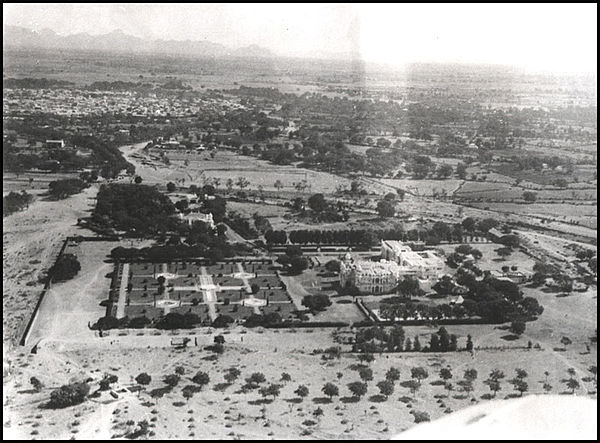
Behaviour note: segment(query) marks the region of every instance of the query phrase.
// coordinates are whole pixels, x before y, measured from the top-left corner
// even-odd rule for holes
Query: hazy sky
[[[510,4],[506,5],[438,4],[413,5],[365,4],[108,4],[4,4],[4,23],[39,30],[47,28],[64,35],[81,32],[100,34],[120,29],[129,34],[152,39],[207,40],[234,47],[257,44],[282,55],[304,56],[324,52],[359,51],[363,60],[398,65],[408,62],[451,62],[509,64],[532,70],[583,72],[596,72],[597,4]]]

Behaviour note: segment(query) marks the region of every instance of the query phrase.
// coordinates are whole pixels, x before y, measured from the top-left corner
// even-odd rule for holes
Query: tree
[[[179,375],[184,375],[185,373],[185,368],[182,366],[177,366],[175,369],[175,373]]]
[[[238,378],[241,373],[240,370],[235,367],[230,367],[224,377],[226,381],[230,384],[234,382]]]
[[[63,199],[80,192],[84,189],[90,185],[80,179],[65,179],[49,182],[49,188],[48,193],[51,198],[58,200]]]
[[[428,378],[428,372],[422,367],[415,367],[411,368],[411,378],[416,379],[420,386],[422,380]]]
[[[359,375],[362,380],[366,382],[373,380],[373,372],[371,368],[363,368],[359,370]]]
[[[469,369],[465,370],[464,375],[464,379],[468,381],[472,382],[476,380],[478,376],[478,374],[476,370],[471,368],[472,369]]]
[[[386,373],[386,377],[385,375],[386,380],[390,381],[391,382],[395,382],[399,380],[400,378],[400,372],[397,368],[393,367],[391,367]]]
[[[13,213],[29,207],[29,204],[33,201],[33,196],[29,194],[23,190],[19,193],[12,191],[7,195],[3,199],[3,215],[7,216]]]
[[[413,395],[419,390],[421,386],[420,383],[414,380],[410,380],[403,384],[403,385],[409,388],[411,392]]]
[[[546,393],[547,393],[551,392],[553,387],[549,383],[545,382],[543,384],[543,388]]]
[[[220,314],[215,319],[212,323],[212,327],[217,328],[225,328],[230,324],[234,322],[234,320],[231,316]]]
[[[452,175],[453,171],[452,165],[444,164],[438,168],[437,173],[438,178],[444,179],[449,177]]]
[[[458,163],[456,167],[456,173],[459,178],[463,180],[466,178],[467,170],[467,165],[461,162],[462,163]]]
[[[193,382],[201,386],[201,387],[206,385],[210,382],[210,378],[208,374],[204,372],[200,371],[198,371],[194,376],[192,379]]]
[[[422,179],[426,178],[430,171],[430,167],[427,165],[419,163],[418,163],[414,165],[413,165],[412,169],[413,175],[415,179]]]
[[[251,286],[251,290],[252,294],[257,294],[260,290],[260,285],[256,284],[257,283],[252,283]]]
[[[384,197],[384,200],[391,202],[395,201],[397,194],[390,192],[391,193],[387,193]]]
[[[338,396],[339,394],[339,389],[335,384],[328,382],[323,386],[322,391],[325,395],[329,397],[331,401],[333,396]]]
[[[510,329],[511,332],[519,336],[525,332],[526,328],[526,324],[524,321],[520,320],[515,320],[511,322]]]
[[[505,259],[513,253],[512,248],[508,247],[503,247],[496,250],[497,254],[504,260],[507,260]]]
[[[492,218],[485,218],[487,219],[480,220],[477,224],[477,229],[482,232],[487,232],[491,229],[497,227],[499,223],[498,221]]]
[[[323,416],[324,412],[319,406],[314,412],[313,410],[313,416],[320,420],[320,417]]]
[[[575,390],[580,388],[580,384],[579,383],[576,379],[572,378],[569,378],[565,383],[568,389],[570,389],[572,395],[574,394]]]
[[[325,265],[325,269],[330,272],[339,272],[340,270],[340,266],[341,264],[339,260],[329,260]]]
[[[144,372],[142,373],[141,373],[135,378],[136,382],[140,385],[146,386],[150,384],[152,379],[150,375]]]
[[[284,186],[281,180],[276,180],[274,184],[274,186],[278,191],[282,191],[280,190],[283,189]]]
[[[515,368],[516,377],[519,379],[523,379],[527,378],[528,374],[525,370],[518,368],[516,370]]]
[[[49,269],[48,273],[51,278],[55,281],[63,281],[68,280],[72,278],[78,273],[81,268],[80,264],[76,256],[68,253],[60,255],[54,265]]]
[[[250,182],[244,177],[239,177],[236,182],[237,186],[242,190],[250,185]]]
[[[453,375],[450,368],[441,368],[439,373],[440,379],[444,380],[446,382],[452,378],[454,376]]]
[[[299,385],[295,391],[293,392],[299,397],[302,399],[309,395],[309,389],[304,385]]]
[[[494,392],[494,397],[496,397],[497,392],[501,390],[500,380],[506,377],[502,371],[496,369],[489,374],[488,379],[484,381],[484,384],[487,384],[490,390]]]
[[[182,390],[182,395],[188,402],[190,398],[192,398],[195,393],[200,392],[201,388],[200,386],[192,385],[186,385]]]
[[[74,384],[64,385],[51,392],[49,401],[47,405],[50,408],[64,408],[82,403],[86,398],[89,392],[90,388],[87,383],[72,383]]]
[[[280,393],[281,385],[277,384],[271,384],[268,386],[266,386],[259,389],[259,393],[264,397],[271,396],[273,397],[273,401]]]
[[[301,256],[294,256],[289,259],[289,273],[296,275],[307,269],[309,265],[308,258]]]
[[[322,311],[329,306],[331,306],[332,302],[326,294],[319,294],[315,295],[307,295],[303,297],[302,301],[302,305],[306,307],[313,312]]]
[[[385,396],[386,400],[389,396],[393,394],[394,390],[394,385],[391,381],[384,380],[377,383],[377,387],[379,388],[381,394]]]
[[[413,351],[418,352],[422,351],[421,350],[421,346],[418,335],[414,337],[413,346]]]
[[[180,376],[176,374],[168,374],[170,375],[166,375],[163,379],[163,382],[169,386],[170,388],[174,387],[178,384],[180,380]]]
[[[281,376],[280,381],[284,382],[288,382],[291,381],[291,375],[285,372],[281,374]]]
[[[472,352],[473,350],[473,344],[472,339],[470,334],[468,335],[467,336],[466,349],[468,352]]]
[[[374,355],[370,353],[363,353],[358,356],[359,361],[369,363],[373,361],[374,361]]]
[[[168,192],[170,193],[175,192],[176,188],[176,185],[172,182],[168,182],[166,186]]]
[[[359,399],[367,393],[367,384],[362,382],[357,381],[347,384],[348,388],[354,397]]]
[[[593,375],[594,383],[597,383],[597,366],[595,365],[593,365],[588,368],[588,371]]]
[[[393,217],[395,213],[395,208],[393,204],[386,200],[382,200],[377,203],[377,209],[378,215],[382,218],[386,218]]]
[[[266,381],[266,378],[263,373],[257,372],[250,374],[250,377],[246,378],[246,381],[248,384],[257,386],[262,383]]]
[[[532,203],[536,201],[537,199],[537,195],[535,192],[529,191],[524,191],[522,195],[524,200],[527,202]]]
[[[30,380],[30,382],[33,387],[34,391],[39,393],[43,389],[43,385],[41,381],[35,377],[31,377]]]
[[[323,194],[319,193],[312,195],[308,200],[308,204],[311,209],[316,212],[321,212],[327,209],[328,205],[328,204],[325,199]]]
[[[476,221],[471,217],[466,217],[461,223],[462,227],[468,232],[472,232],[475,230],[476,226]]]
[[[304,201],[301,197],[297,197],[292,200],[292,209],[297,212],[303,211],[304,209],[304,205],[305,205]]]
[[[141,176],[136,176],[134,180],[135,184],[141,184],[143,180]]]
[[[399,188],[396,190],[398,197],[398,198],[400,201],[404,201],[405,195],[405,190]]]
[[[521,397],[523,393],[528,391],[528,385],[524,380],[519,378],[514,378],[511,382],[513,385],[513,389],[519,392]]]

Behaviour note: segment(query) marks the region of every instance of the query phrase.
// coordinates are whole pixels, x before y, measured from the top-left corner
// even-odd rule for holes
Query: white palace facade
[[[399,241],[381,240],[381,257],[379,261],[355,260],[347,253],[340,265],[340,283],[342,287],[355,286],[364,294],[382,294],[392,292],[400,281],[407,277],[414,277],[418,279],[422,287],[429,287],[444,275],[445,265],[444,260],[432,251],[413,251],[410,247]]]

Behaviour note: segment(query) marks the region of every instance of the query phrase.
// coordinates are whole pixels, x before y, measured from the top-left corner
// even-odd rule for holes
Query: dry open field
[[[48,189],[48,184],[52,181],[71,178],[78,178],[80,174],[74,173],[56,173],[58,174],[28,172],[19,174],[11,173],[3,173],[3,195],[6,195],[12,191],[18,192],[25,191],[31,194],[44,194]]]
[[[47,201],[42,198],[36,199],[28,209],[13,214],[3,219],[3,315],[4,340],[16,338],[22,333],[43,286],[38,280],[53,263],[67,235],[85,235],[90,232],[76,226],[77,218],[87,216],[87,211],[93,207],[98,187],[92,186],[81,193],[57,202]]]
[[[542,217],[567,223],[573,223],[590,228],[596,227],[597,223],[597,204],[565,204],[557,203],[551,204],[541,203],[527,204],[505,203],[493,203],[493,209],[496,211],[517,214],[523,214],[531,216]],[[473,203],[474,206],[483,208],[492,206],[490,203]]]
[[[480,199],[484,201],[492,201],[522,200],[523,192],[527,191],[532,189],[526,183],[522,183],[518,186],[507,184],[509,183],[466,181],[460,188],[455,195],[460,198],[473,201]],[[554,189],[550,186],[548,189],[534,190],[539,200],[551,200],[555,201],[560,200],[597,200],[597,191],[588,185],[585,189]],[[539,184],[535,186],[539,189]]]
[[[495,251],[504,246],[496,243],[482,243],[480,244],[472,244],[471,246],[481,251],[483,255],[481,259],[477,260],[476,264],[481,270],[500,271],[503,266],[518,266],[518,270],[522,271],[527,274],[532,273],[535,262],[532,258],[521,252],[516,249],[506,260],[502,260]],[[451,245],[440,245],[436,246],[437,249],[441,249],[447,254],[451,253],[458,245],[455,244]]]
[[[592,333],[596,323],[590,309],[596,306],[595,294],[584,294],[575,299],[554,298],[541,319],[530,325],[521,340],[508,342],[501,338],[507,331],[489,326],[456,326],[447,328],[459,336],[459,344],[463,345],[467,333],[473,334],[476,347],[497,346],[524,347],[528,339],[541,344],[542,350],[476,350],[472,357],[468,353],[380,355],[371,365],[374,376],[367,393],[360,401],[352,400],[346,384],[360,379],[350,366],[358,361],[347,353],[339,360],[325,362],[317,355],[309,355],[312,350],[334,345],[331,329],[270,331],[234,329],[226,335],[225,353],[213,361],[206,360],[210,353],[194,347],[182,352],[168,347],[169,336],[113,336],[102,339],[93,338],[81,343],[57,341],[44,343],[37,354],[23,354],[12,361],[14,372],[5,385],[4,435],[17,438],[31,438],[35,431],[46,438],[98,438],[121,434],[143,419],[149,420],[155,438],[261,438],[265,433],[274,438],[304,437],[311,439],[334,438],[369,438],[384,439],[414,425],[411,410],[428,412],[432,419],[443,416],[445,407],[457,410],[484,400],[489,392],[483,381],[492,369],[501,369],[510,379],[517,367],[528,371],[529,393],[543,394],[542,382],[547,379],[555,394],[563,393],[568,368],[573,367],[582,386],[577,395],[596,390],[592,383],[581,380],[588,376],[587,367],[596,362],[596,346],[591,346],[591,353],[583,355],[587,335]],[[135,384],[131,378],[145,370],[154,380],[140,396],[124,393],[116,401],[105,393],[99,398],[74,407],[55,411],[37,409],[48,397],[49,388],[70,381],[91,377],[96,381],[106,372],[118,375],[117,389]],[[282,383],[281,395],[274,401],[264,401],[256,391],[244,394],[239,391],[245,377],[256,371],[264,372],[267,382],[279,382],[282,372],[290,373],[292,382]],[[436,396],[447,394],[436,382],[439,368],[451,366],[454,386],[467,368],[475,368],[479,375],[471,395],[456,391],[440,401]],[[151,399],[147,392],[165,386],[161,381],[163,376],[174,372],[176,366],[184,366],[185,372],[179,385],[160,399]],[[392,365],[400,369],[401,377],[389,399],[380,398],[375,385]],[[198,369],[208,373],[211,381],[201,392],[187,402],[181,395],[181,387],[192,383],[189,379]],[[430,375],[414,395],[402,383],[410,379],[410,367],[425,367]],[[241,378],[230,386],[221,385],[222,393],[213,389],[223,381],[224,372],[233,365],[242,371]],[[329,402],[320,391],[325,382],[334,382],[340,389],[340,395]],[[48,387],[39,394],[29,392],[28,380],[34,374]],[[407,336],[420,335],[424,342],[433,329],[425,327],[407,327]],[[300,383],[309,387],[309,396],[298,403],[294,391]],[[563,335],[568,335],[574,342],[563,352],[554,351]],[[200,345],[211,344],[214,333],[207,331],[196,336]],[[512,387],[504,380],[498,398],[512,393]],[[311,414],[319,406],[324,415],[318,419]],[[564,318],[564,306],[574,306]]]
[[[350,180],[332,174],[289,166],[274,165],[254,157],[245,156],[224,150],[217,150],[214,159],[207,153],[192,154],[172,153],[165,153],[172,164],[168,166],[159,161],[152,161],[156,166],[143,165],[139,158],[129,156],[128,160],[136,164],[136,172],[148,183],[163,183],[180,179],[185,179],[185,183],[202,185],[206,179],[220,179],[219,188],[225,189],[228,178],[234,181],[234,189],[239,189],[236,184],[238,178],[243,177],[249,181],[249,186],[245,189],[256,189],[261,185],[265,191],[273,191],[277,190],[274,185],[278,179],[283,185],[282,191],[295,191],[295,184],[306,180],[309,186],[306,190],[313,193],[333,193],[338,186],[349,187]],[[189,165],[183,165],[187,159]],[[152,154],[157,155],[153,150]]]
[[[452,196],[455,191],[459,188],[463,181],[463,180],[454,179],[438,180],[421,180],[399,179],[378,179],[377,181],[386,185],[403,189],[406,191],[419,196],[431,196],[435,193],[441,193],[445,191],[448,196]]]

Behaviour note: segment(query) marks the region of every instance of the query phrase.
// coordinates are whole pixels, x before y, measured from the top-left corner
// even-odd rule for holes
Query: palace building
[[[407,277],[414,277],[418,279],[422,287],[428,288],[444,275],[445,264],[443,259],[432,251],[415,251],[400,241],[390,241],[382,240],[381,245],[381,256],[380,261],[354,260],[349,253],[344,256],[340,266],[340,283],[342,287],[355,286],[362,292],[368,294],[382,294],[392,292],[400,281]]]

